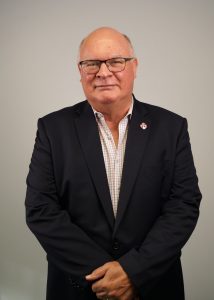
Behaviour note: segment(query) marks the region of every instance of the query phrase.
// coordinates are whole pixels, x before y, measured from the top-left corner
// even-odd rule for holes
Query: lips
[[[108,88],[106,89],[111,88],[117,86],[114,84],[105,84],[103,85],[95,85],[95,88],[105,88],[103,89]]]

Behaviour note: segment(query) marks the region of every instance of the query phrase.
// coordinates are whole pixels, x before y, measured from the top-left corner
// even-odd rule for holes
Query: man
[[[27,179],[26,209],[27,223],[47,253],[48,265],[47,300],[110,299],[129,300],[133,299],[154,300],[160,299],[169,300],[184,300],[184,292],[180,257],[182,248],[190,236],[197,222],[201,197],[193,161],[187,128],[187,123],[185,119],[164,109],[137,101],[133,95],[133,85],[136,74],[137,64],[132,45],[128,37],[111,28],[99,28],[87,36],[80,45],[78,65],[82,84],[87,100],[75,105],[50,114],[38,120],[37,136]]]

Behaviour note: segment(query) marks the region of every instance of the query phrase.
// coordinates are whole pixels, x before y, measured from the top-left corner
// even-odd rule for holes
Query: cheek
[[[121,85],[130,86],[132,85],[134,80],[136,76],[135,68],[134,67],[132,68],[128,68],[128,65],[127,68],[127,69],[123,71],[125,72],[119,72],[115,74],[118,80],[119,82],[120,80]]]
[[[120,82],[121,87],[125,89],[125,90],[129,89],[133,86],[134,78],[135,78],[133,72],[130,76],[130,74],[126,74],[123,76],[122,76],[119,78],[118,79]]]
[[[80,80],[82,84],[84,90],[88,90],[93,88],[93,78],[91,78],[87,76],[82,76]]]

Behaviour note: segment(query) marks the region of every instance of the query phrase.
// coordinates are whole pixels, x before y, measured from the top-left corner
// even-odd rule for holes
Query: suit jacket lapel
[[[115,224],[114,231],[114,235],[123,217],[129,201],[131,197],[131,192],[135,182],[137,175],[138,171],[140,167],[143,156],[144,151],[147,144],[150,131],[150,127],[151,123],[149,119],[148,112],[145,106],[141,103],[135,100],[131,119],[129,125],[127,140],[123,169],[120,191],[119,201],[118,206],[117,214]],[[144,122],[144,130],[140,125]]]
[[[110,225],[113,229],[115,219],[114,217],[111,200],[107,177],[105,167],[102,151],[102,148],[100,140],[99,135],[97,124],[92,110],[88,103],[84,103],[82,109],[77,111],[77,117],[75,121],[80,143],[91,175],[93,181],[97,192]]]

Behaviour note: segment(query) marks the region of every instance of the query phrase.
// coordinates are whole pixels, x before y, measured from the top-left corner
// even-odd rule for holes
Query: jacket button
[[[76,282],[71,278],[69,278],[69,281],[72,287],[75,288],[76,288]]]
[[[118,241],[114,241],[113,244],[113,250],[119,250],[120,246]]]

